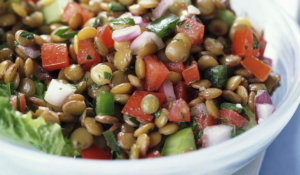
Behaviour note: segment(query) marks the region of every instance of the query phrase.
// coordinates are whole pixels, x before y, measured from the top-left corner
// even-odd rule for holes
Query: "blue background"
[[[276,139],[270,146],[267,150],[265,156],[259,175],[300,175],[300,104],[297,110],[292,118],[288,124]]]

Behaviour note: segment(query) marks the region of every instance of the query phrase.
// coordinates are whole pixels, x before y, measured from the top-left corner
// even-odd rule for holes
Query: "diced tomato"
[[[146,79],[145,77],[146,90],[149,91],[158,90],[169,73],[169,71],[162,61],[158,61],[157,56],[153,56],[155,55],[151,56],[146,56],[144,59],[145,64],[146,68]]]
[[[229,124],[233,125],[238,129],[245,125],[247,122],[248,124],[248,120],[246,119],[236,112],[232,110],[229,110],[223,109],[219,111],[220,113],[220,118],[226,119],[225,124]]]
[[[234,36],[232,42],[232,53],[235,55],[241,56],[242,57],[254,55],[252,56],[258,56],[259,54],[259,42],[257,36],[253,31],[251,28],[244,28],[239,30],[234,34]]]
[[[152,151],[145,156],[145,158],[153,158],[162,157],[159,151],[157,150],[153,150],[155,151]]]
[[[81,154],[84,159],[98,159],[107,160],[111,159],[111,158],[110,154],[106,152],[100,148],[95,145],[93,145],[88,148],[81,150]]]
[[[262,61],[253,56],[248,56],[244,58],[244,59],[241,63],[243,66],[262,82],[266,80],[271,71],[271,67],[270,66],[266,64]]]
[[[186,101],[187,103],[188,99],[188,96],[186,84],[183,81],[179,81],[174,87],[174,91],[176,98],[176,99],[180,99],[180,98]]]
[[[97,38],[98,38],[103,41],[103,42],[107,47],[108,49],[113,47],[114,45],[114,40],[112,38],[112,33],[110,27],[107,25],[106,25],[102,27],[98,27],[97,30]]]
[[[61,69],[67,67],[70,63],[68,55],[68,51],[67,46],[66,44],[58,43],[43,43],[41,49],[42,67],[46,70],[51,71]]]
[[[122,110],[122,113],[125,114],[135,117],[142,120],[148,121],[152,121],[153,117],[152,115],[144,113],[141,108],[141,102],[144,96],[148,95],[149,94],[155,95],[159,100],[160,104],[160,106],[162,105],[165,99],[165,94],[161,93],[156,93],[144,91],[135,91],[131,97],[129,99]]]
[[[200,80],[200,75],[197,63],[196,61],[193,61],[190,67],[186,68],[182,73],[182,75],[187,85],[188,85],[198,80]]]
[[[83,67],[84,69],[88,69],[94,65],[101,62],[101,57],[94,47],[94,42],[90,39],[86,39],[82,40],[79,40],[78,46],[78,50],[77,59],[78,64],[84,64]]]
[[[200,129],[204,130],[206,127],[210,126],[217,125],[217,121],[213,116],[206,114],[202,114],[204,115],[194,116],[194,120],[196,121],[197,125],[193,132],[194,132],[194,135],[197,135],[197,133]],[[202,135],[196,142],[197,145],[201,145],[202,143]]]
[[[170,63],[166,63],[166,66],[170,72],[171,71],[176,72],[181,74],[184,70],[185,68],[184,64],[181,62],[168,62]]]
[[[79,4],[73,1],[72,1],[67,4],[67,5],[64,9],[64,11],[61,17],[62,22],[69,22],[69,21],[73,16],[77,14],[81,14],[83,19],[82,26],[84,25],[86,21],[93,17],[94,17],[94,13],[89,11],[87,8],[85,8]]]
[[[19,93],[16,95],[12,95],[10,98],[10,102],[13,108],[20,111],[20,112],[25,113],[26,109],[26,104],[25,95],[23,93]]]
[[[178,99],[178,100],[173,101],[169,110],[169,121],[179,122],[180,121],[190,121],[190,110],[186,102],[182,99]]]
[[[192,45],[198,45],[202,43],[204,34],[204,29],[205,29],[204,25],[198,22],[193,20],[190,18],[186,18],[184,22],[178,22],[176,26],[176,33],[184,33],[188,36],[191,41]]]
[[[259,54],[260,52],[259,57],[262,58],[263,58],[265,50],[267,43],[267,42],[263,37],[262,35],[259,39]]]

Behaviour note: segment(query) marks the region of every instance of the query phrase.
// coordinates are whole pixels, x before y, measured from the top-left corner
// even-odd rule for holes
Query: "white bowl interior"
[[[299,80],[300,76],[298,68],[300,55],[299,51],[300,35],[299,29],[295,23],[280,11],[280,8],[275,5],[272,1],[250,0],[232,0],[233,7],[238,14],[246,14],[255,24],[260,26],[265,29],[265,36],[268,42],[268,46],[266,52],[266,56],[273,58],[275,72],[280,73],[282,78],[281,85],[272,98],[277,106],[277,110],[270,118],[260,125],[235,138],[221,144],[208,148],[181,155],[166,157],[158,159],[129,161],[98,161],[67,158],[49,155],[30,149],[25,148],[22,146],[14,145],[9,142],[0,140],[0,167],[4,167],[1,171],[7,174],[14,173],[30,174],[28,173],[40,174],[131,174],[229,174],[233,173],[252,160],[263,151],[267,148],[291,118],[299,102]]]

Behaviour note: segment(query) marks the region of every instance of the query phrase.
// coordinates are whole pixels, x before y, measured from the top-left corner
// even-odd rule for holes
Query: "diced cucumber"
[[[223,109],[231,110],[235,111],[239,113],[242,112],[243,108],[241,104],[236,104],[225,102],[221,104],[220,108]]]
[[[209,80],[213,85],[215,87],[224,87],[226,83],[227,79],[227,66],[225,65],[217,65],[219,66],[212,67],[206,70],[205,70],[204,74],[204,78]]]
[[[193,132],[191,128],[189,127],[184,129],[183,129],[169,136],[168,137],[165,142],[162,151],[162,156],[166,156],[178,154],[185,152],[183,151],[191,150],[195,150],[196,148]]]
[[[71,0],[53,0],[55,1],[48,5],[43,8],[43,13],[46,24],[50,24],[56,22],[60,22],[61,20],[61,15],[65,7]]]

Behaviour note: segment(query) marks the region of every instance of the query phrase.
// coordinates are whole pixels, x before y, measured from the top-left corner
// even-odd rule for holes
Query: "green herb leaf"
[[[14,41],[14,47],[18,47],[19,43],[15,40]]]
[[[247,44],[244,48],[247,50],[248,48]]]
[[[180,27],[181,27],[186,20],[181,21],[177,22],[177,26]]]
[[[37,98],[44,99],[44,96],[46,91],[46,87],[40,80],[35,77],[33,77],[33,81],[35,85],[36,89],[35,87],[35,95]]]
[[[79,86],[79,84],[69,84],[72,86],[77,89]]]
[[[181,39],[174,39],[179,42],[183,42],[183,40]]]
[[[54,34],[55,35],[59,37],[69,39],[74,37],[77,33],[78,32],[73,32],[67,33],[65,32],[69,31],[69,28],[65,28],[57,30]]]
[[[136,119],[138,118],[134,117],[128,115],[129,120],[136,125],[139,125],[141,123]]]
[[[121,151],[120,147],[118,145],[114,134],[110,130],[106,130],[108,131],[103,132],[103,134],[105,138],[108,143],[108,144],[112,151],[119,152]]]
[[[104,79],[106,79],[110,80],[112,76],[112,74],[108,72],[104,71]]]
[[[31,39],[35,38],[34,37],[33,33],[25,31],[24,31],[20,33],[20,36],[26,38],[27,40]]]
[[[181,112],[182,119],[183,118],[185,118],[185,113]]]
[[[185,24],[184,29],[190,29],[192,28],[188,25],[186,25]]]
[[[130,70],[134,70],[134,67],[132,66],[130,66],[121,71],[123,74],[127,71]]]
[[[0,50],[5,49],[3,48],[8,48],[8,46],[9,48],[8,43],[4,43],[0,45]]]
[[[99,16],[97,16],[94,21],[92,25],[92,27],[96,28],[97,27],[98,27],[99,22],[100,24],[100,20]]]
[[[88,77],[85,77],[85,79],[84,77],[82,81],[88,82]]]
[[[112,0],[111,5],[109,9],[109,12],[118,12],[127,11],[127,7],[118,2],[114,1],[113,2]]]
[[[88,53],[85,58],[87,60],[91,60],[92,58]]]
[[[253,33],[253,37],[254,43],[252,45],[253,50],[260,48],[259,47],[259,42],[255,35]]]
[[[123,24],[128,25],[135,25],[135,23],[133,19],[131,18],[120,18],[116,19],[113,19],[109,21],[111,24],[118,25],[125,25]]]
[[[6,97],[10,97],[13,93],[13,85],[12,83],[9,83],[5,84],[0,84],[0,96]]]
[[[189,124],[189,122],[185,122],[181,121],[183,122],[178,122],[180,127],[180,130],[185,128],[190,127]]]
[[[160,117],[161,113],[161,109],[158,109],[154,114],[155,117],[158,118]]]

